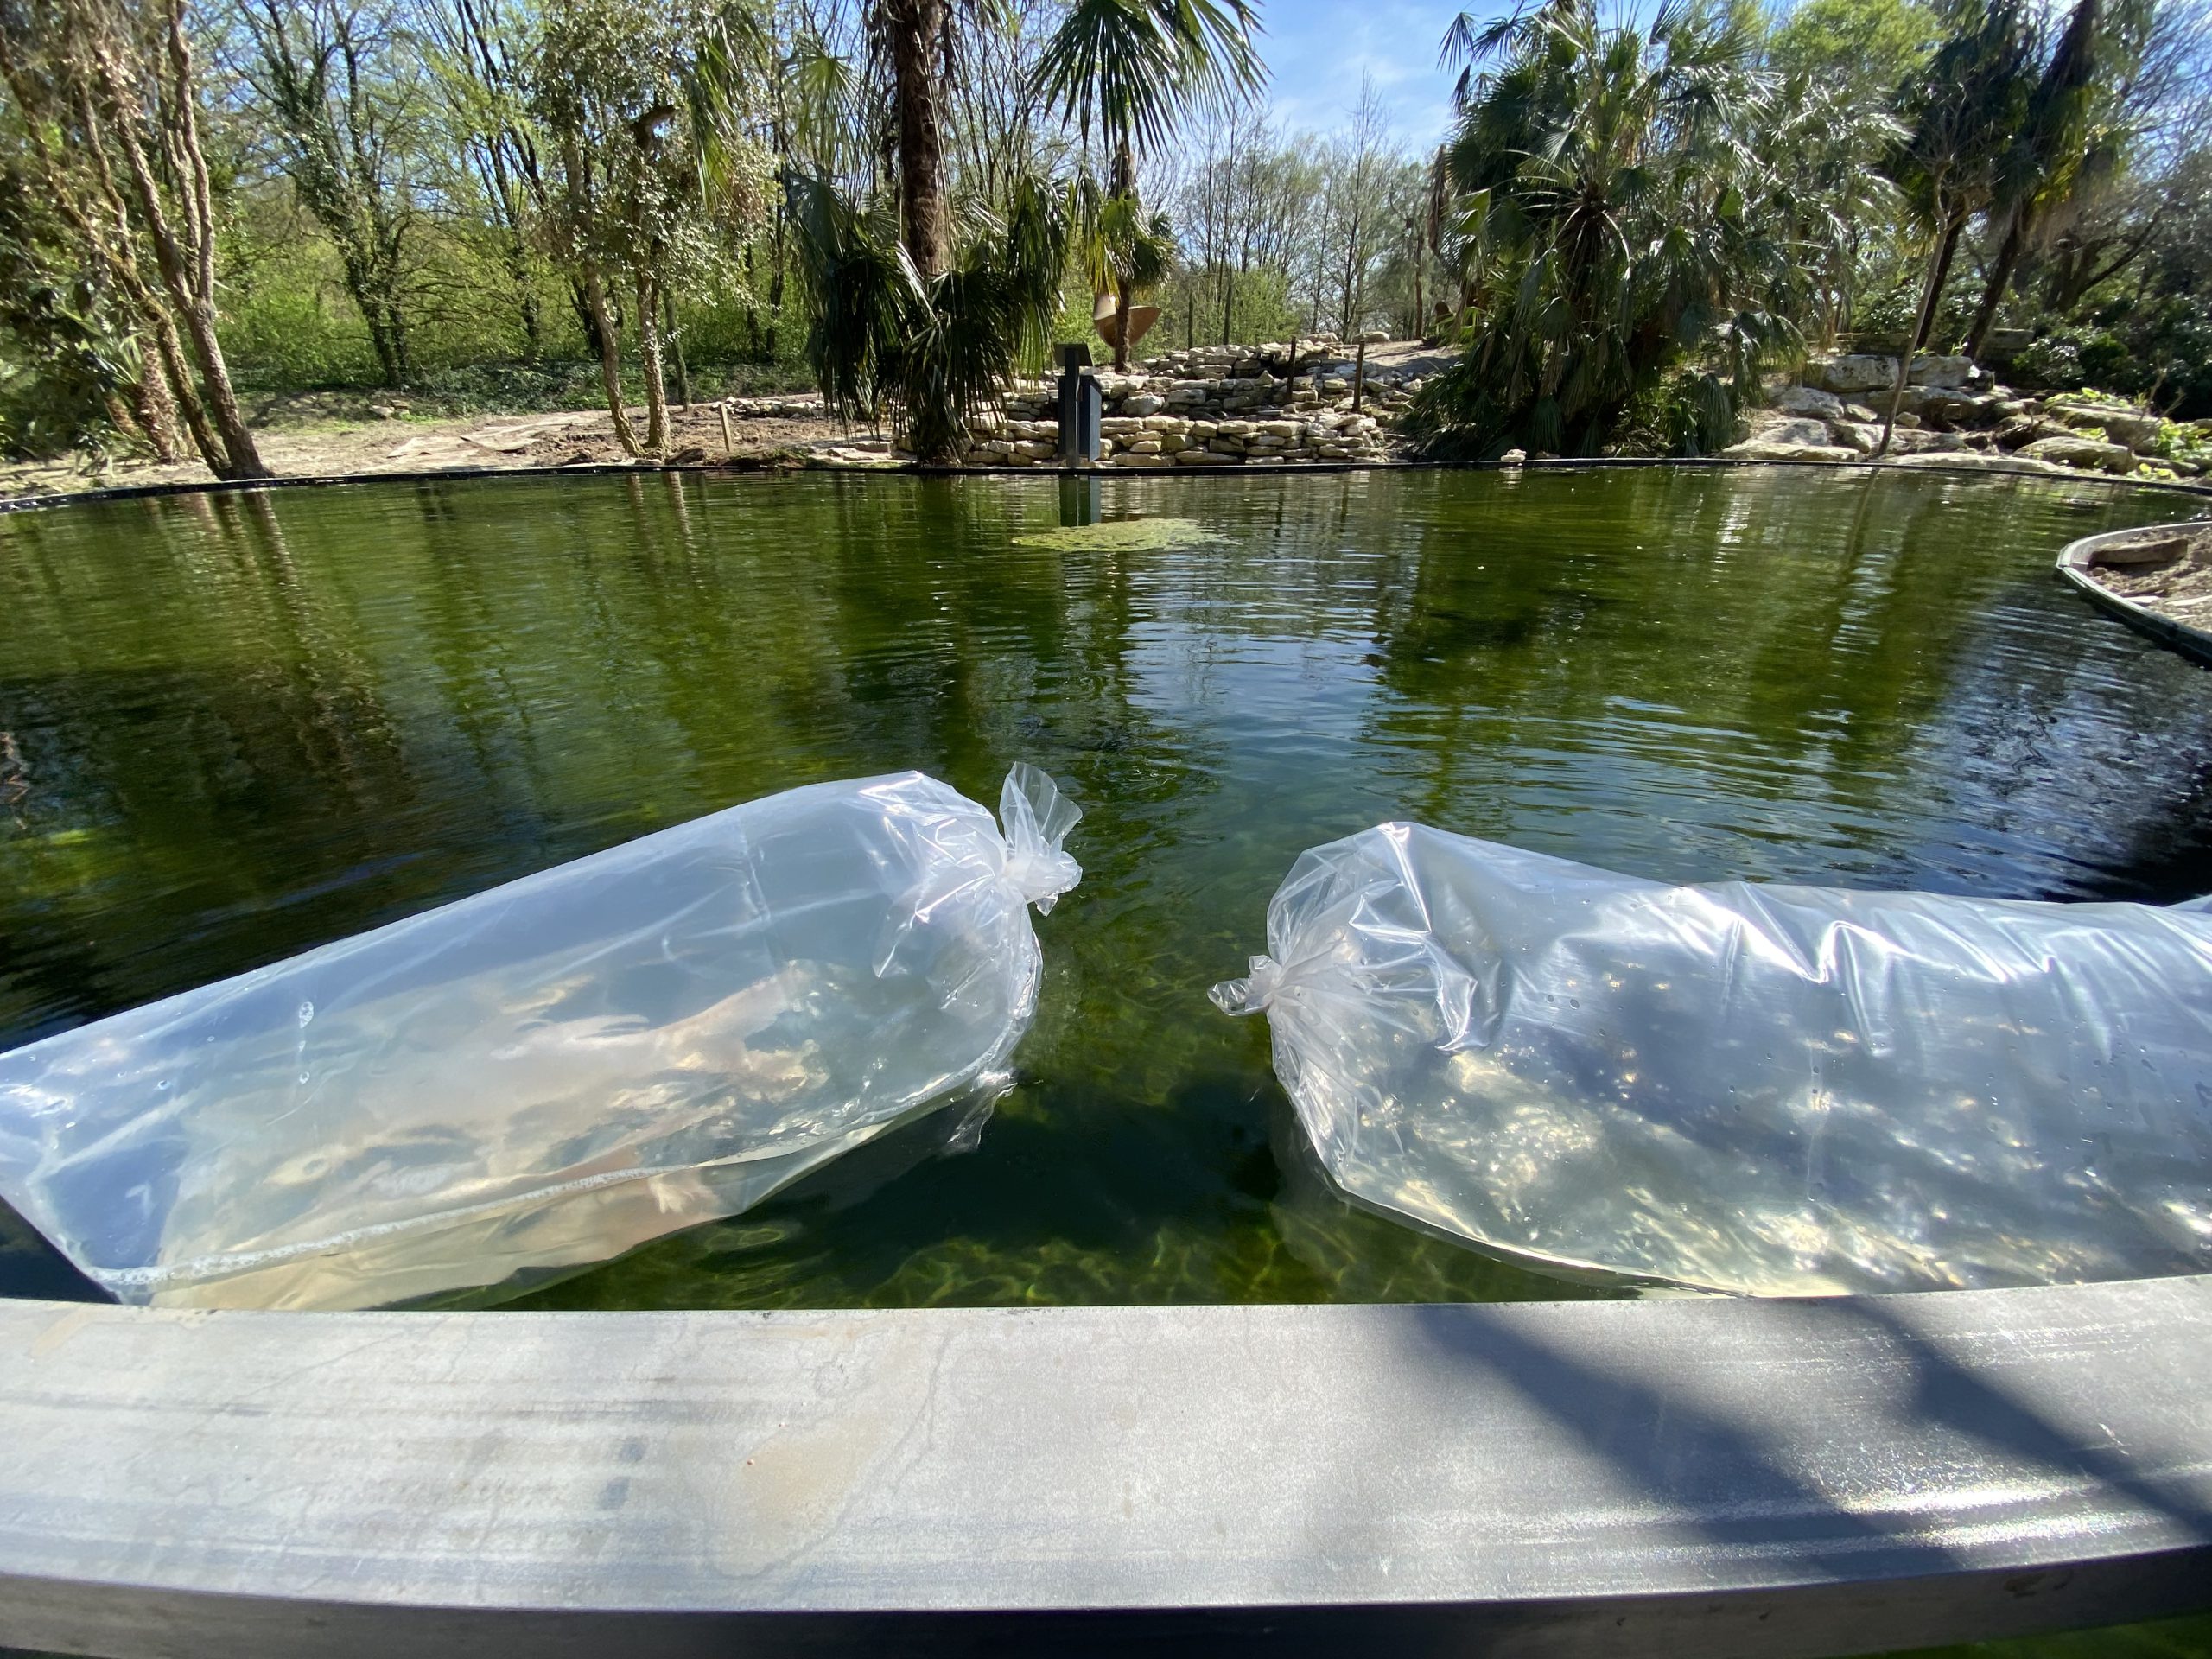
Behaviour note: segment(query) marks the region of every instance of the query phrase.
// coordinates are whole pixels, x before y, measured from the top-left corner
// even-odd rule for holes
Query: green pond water
[[[809,781],[920,766],[988,802],[1012,760],[1044,765],[1083,802],[1083,885],[1039,925],[1047,967],[1020,1081],[969,1154],[940,1155],[940,1123],[891,1135],[748,1214],[672,1237],[506,1305],[602,1308],[1554,1297],[1584,1294],[1347,1208],[1310,1170],[1268,1063],[1265,1025],[1215,1014],[1204,991],[1262,947],[1265,902],[1301,849],[1400,816],[1655,877],[1784,879],[2006,895],[2171,899],[2212,887],[2212,677],[2094,612],[2051,575],[2056,547],[2088,531],[2193,514],[2190,498],[2090,484],[1767,469],[1096,480],[636,476],[394,484],[79,505],[0,518],[0,1046],[271,961],[721,806]],[[90,1294],[17,1219],[0,1213],[0,1293]]]

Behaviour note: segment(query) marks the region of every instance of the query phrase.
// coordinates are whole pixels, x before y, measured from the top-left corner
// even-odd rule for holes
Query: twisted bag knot
[[[1007,851],[1003,874],[1027,902],[1034,904],[1039,913],[1049,913],[1059,895],[1079,884],[1082,867],[1061,848],[1062,840],[1081,818],[1082,810],[1063,795],[1052,777],[1027,762],[1016,764],[1009,772],[1001,791],[1000,815]]]
[[[1222,1011],[1234,1017],[1262,1012],[1271,1005],[1284,981],[1285,968],[1268,956],[1260,955],[1248,958],[1249,976],[1221,982],[1210,988],[1209,999]]]

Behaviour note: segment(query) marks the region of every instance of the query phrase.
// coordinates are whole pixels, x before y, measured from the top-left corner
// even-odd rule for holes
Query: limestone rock
[[[1905,468],[1939,467],[1996,473],[2065,474],[2071,469],[2051,462],[2005,454],[1962,452],[1959,453],[1931,453],[1893,458],[1889,464]]]
[[[1788,442],[1765,438],[1751,438],[1720,451],[1725,457],[1749,460],[1802,460],[1847,462],[1859,459],[1857,452],[1842,447],[1821,443]]]
[[[1809,386],[1797,385],[1785,388],[1772,399],[1773,408],[1789,414],[1832,420],[1841,419],[1844,412],[1842,400],[1832,392]]]
[[[1915,356],[1909,378],[1910,384],[1933,388],[1949,389],[1963,388],[1973,385],[1977,373],[1971,357],[1923,354]]]
[[[2024,446],[2018,454],[2029,459],[2056,462],[2076,467],[2094,467],[2120,474],[2133,469],[2135,459],[2125,445],[2100,442],[2084,437],[2047,437]]]
[[[2145,411],[2094,404],[2082,404],[2055,397],[2047,402],[2046,411],[2062,420],[2080,424],[2093,424],[2102,429],[2108,440],[2136,449],[2158,437],[2161,428],[2160,417]]]
[[[1897,364],[1894,358],[1866,354],[1848,354],[1808,362],[1805,372],[1806,384],[1834,393],[1847,394],[1894,385]]]

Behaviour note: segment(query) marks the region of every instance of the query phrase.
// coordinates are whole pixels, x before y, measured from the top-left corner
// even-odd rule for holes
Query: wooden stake
[[[725,459],[734,458],[734,442],[728,411],[728,400],[719,401],[716,406],[720,420],[725,450]]]

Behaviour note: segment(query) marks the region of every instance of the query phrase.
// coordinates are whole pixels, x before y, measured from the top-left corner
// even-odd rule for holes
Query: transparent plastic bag
[[[723,810],[283,962],[0,1055],[0,1195],[119,1299],[173,1306],[356,1308],[604,1258],[653,1236],[743,1210],[812,1167],[925,1110],[994,1097],[1036,1001],[1040,957],[1026,906],[1046,910],[1081,874],[1059,843],[1081,814],[1040,771],[1022,765],[1005,780],[1002,835],[986,810],[922,773],[810,785]]]
[[[1734,882],[1674,887],[1414,825],[1393,823],[1303,854],[1269,906],[1268,956],[1211,994],[1227,1013],[1268,1011],[1277,1069],[1324,1166],[1352,1198],[1539,1266],[1749,1294],[1813,1294],[2079,1281],[2212,1270],[2212,916],[2198,906],[2018,902]]]

